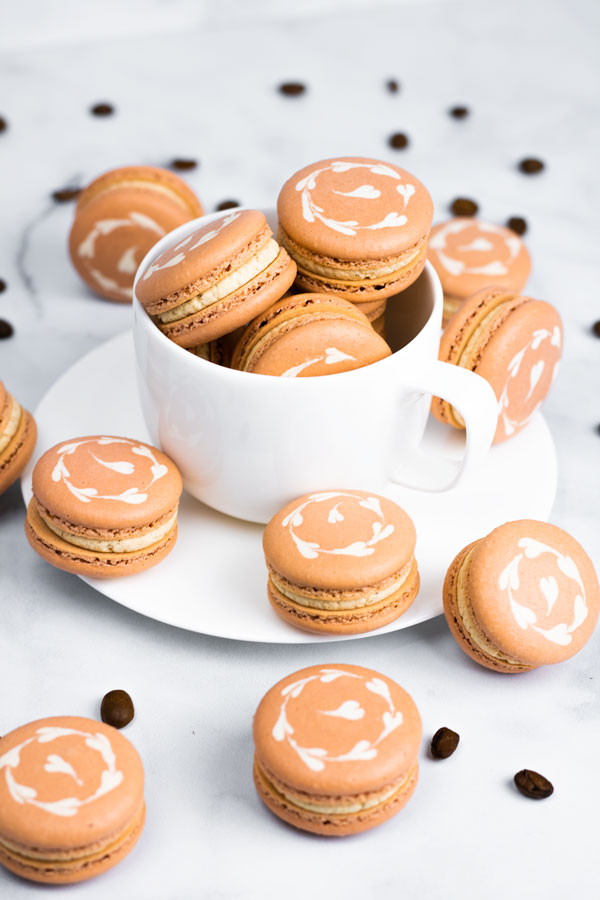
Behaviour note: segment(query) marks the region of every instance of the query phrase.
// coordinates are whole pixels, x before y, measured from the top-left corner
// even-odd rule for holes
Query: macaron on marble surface
[[[178,239],[147,266],[138,279],[136,290],[137,298],[164,334],[180,346],[188,348],[215,340],[246,324],[283,296],[294,281],[296,266],[285,251],[275,240],[263,214],[259,211],[235,209],[202,224],[184,239]]]
[[[562,353],[563,335],[561,319],[556,309],[549,303],[521,296],[499,288],[491,288],[482,291],[467,300],[449,321],[441,339],[439,358],[475,372],[485,378],[493,388],[498,401],[498,424],[494,439],[498,443],[515,435],[527,425],[543,402],[553,382]],[[432,411],[436,419],[461,429],[465,427],[460,414],[445,400],[433,398]]]
[[[173,548],[177,534],[177,513],[182,484],[180,473],[172,461],[157,449],[139,441],[121,437],[92,436],[71,439],[57,444],[42,455],[34,467],[32,479],[33,495],[28,508],[25,529],[30,544],[41,557],[56,567],[72,573],[94,577],[114,577],[133,574],[149,568],[164,559]]]
[[[177,175],[161,168],[145,166],[130,166],[112,170],[96,178],[79,196],[69,240],[69,251],[72,262],[79,275],[94,292],[108,299],[125,302],[131,302],[134,277],[137,269],[146,254],[157,241],[172,230],[190,220],[202,215],[202,205],[190,187]]]
[[[7,490],[22,473],[34,450],[37,437],[37,430],[34,418],[27,410],[23,409],[15,398],[7,391],[0,380],[0,494]]]
[[[432,199],[424,185],[411,174],[393,164],[367,158],[349,157],[329,159],[314,163],[295,173],[284,185],[279,195],[277,209],[280,227],[278,238],[298,265],[297,284],[305,290],[333,292],[355,302],[370,302],[397,294],[414,282],[423,269],[433,213]]]
[[[26,879],[51,884],[79,882],[100,874],[121,861],[134,847],[141,833],[145,818],[143,766],[138,754],[130,742],[115,729],[101,722],[81,717],[62,716],[41,719],[16,729],[0,738],[0,864]]]
[[[484,222],[471,217],[457,217],[433,226],[428,243],[428,256],[440,279],[444,294],[444,321],[454,314],[466,298],[487,287],[494,286],[517,292],[522,290],[530,274],[531,264],[529,253],[524,243],[516,233],[506,227]]]
[[[412,521],[403,509],[387,498],[361,491],[340,489],[309,494],[291,502],[271,519],[264,530],[263,545],[268,572],[268,598],[275,612],[286,621],[309,632],[329,634],[356,634],[370,631],[392,622],[405,612],[418,594],[419,574],[415,558],[416,532]]]
[[[371,326],[367,318],[354,304],[332,294],[292,294],[274,304],[250,324],[239,339],[232,358],[232,367],[248,372],[287,377],[304,377],[336,374],[365,366],[391,355],[391,350],[385,341]]]
[[[422,731],[419,713],[410,695],[392,680],[372,670],[352,665],[333,664],[308,667],[284,678],[267,692],[255,714],[253,730],[255,747],[254,780],[259,797],[276,816],[297,828],[323,835],[342,836],[362,832],[386,821],[402,809],[413,793],[418,779],[418,754]]]
[[[500,672],[517,673],[568,659],[582,649],[594,630],[600,606],[600,591],[593,563],[579,543],[565,531],[549,523],[532,520],[520,520],[502,525],[483,538],[465,547],[450,564],[443,587],[444,612],[450,629],[461,648],[481,665]]]

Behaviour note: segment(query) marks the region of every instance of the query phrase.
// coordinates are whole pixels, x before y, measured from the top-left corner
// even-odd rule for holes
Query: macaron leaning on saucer
[[[432,200],[426,188],[417,178],[393,164],[367,158],[350,157],[324,160],[302,168],[284,184],[278,197],[279,239],[298,265],[297,285],[305,290],[331,292],[357,303],[381,300],[401,292],[415,281],[424,267],[433,212]]]
[[[357,306],[339,297],[329,294],[293,294],[278,301],[253,321],[242,334],[236,346],[231,363],[232,367],[248,372],[286,377],[300,377],[330,375],[366,366],[390,355],[391,351],[384,339],[376,333]]]
[[[490,286],[500,287],[510,291],[521,292],[529,276],[531,267],[530,256],[524,243],[518,235],[508,228],[467,217],[457,217],[433,226],[428,242],[428,257],[440,279],[444,295],[444,323],[458,310],[466,298]]]
[[[172,551],[177,535],[177,510],[182,487],[181,476],[173,462],[156,448],[135,440],[120,437],[90,436],[61,442],[45,452],[35,465],[32,478],[33,496],[28,507],[25,529],[30,544],[43,559],[60,569],[88,577],[115,577],[140,572],[161,562]]]
[[[255,714],[253,730],[255,747],[254,782],[260,799],[280,819],[300,829],[322,835],[341,836],[359,833],[383,823],[401,810],[413,794],[418,778],[418,754],[422,731],[419,713],[411,696],[392,680],[375,671],[354,665],[331,664],[310,667],[296,672],[281,680],[266,693]]]
[[[532,520],[520,520],[502,525],[483,538],[467,546],[458,554],[449,567],[443,587],[444,609],[450,630],[461,648],[481,665],[500,672],[517,673],[568,659],[582,649],[594,630],[600,606],[600,591],[593,563],[582,547],[570,534],[551,524]]]
[[[37,430],[34,418],[27,410],[23,409],[15,398],[7,392],[0,380],[0,494],[7,490],[22,473],[34,450],[37,437]]]
[[[142,831],[145,817],[143,765],[133,745],[115,729],[101,722],[81,717],[61,716],[37,720],[0,737],[0,864],[25,879],[48,884],[63,884],[83,881],[100,874],[117,864],[133,849]]]
[[[416,532],[412,521],[403,509],[387,498],[361,491],[343,489],[311,493],[291,502],[271,519],[264,531],[263,546],[268,572],[268,598],[275,612],[288,623],[310,632],[326,634],[354,634],[367,632],[390,623],[403,614],[417,596],[419,585],[419,574],[415,558]]]
[[[189,348],[217,339],[244,325],[285,294],[295,278],[296,266],[286,252],[275,240],[263,214],[255,210],[234,210],[201,225],[191,234],[177,241],[151,262],[141,274],[136,287],[137,298],[164,334],[182,347]]]
[[[449,321],[441,339],[439,356],[441,360],[464,367],[484,377],[494,389],[498,402],[498,424],[494,439],[498,443],[515,435],[527,425],[543,402],[553,382],[562,352],[562,322],[557,310],[549,303],[522,296],[499,288],[491,288],[482,291],[467,300]],[[437,419],[456,428],[465,428],[460,414],[445,400],[434,397],[431,410]]]
[[[190,187],[177,175],[161,168],[145,166],[129,166],[108,171],[92,181],[79,197],[69,239],[69,251],[72,262],[79,275],[94,292],[108,299],[125,302],[131,302],[134,277],[138,266],[150,248],[168,232],[203,213],[202,205]]]

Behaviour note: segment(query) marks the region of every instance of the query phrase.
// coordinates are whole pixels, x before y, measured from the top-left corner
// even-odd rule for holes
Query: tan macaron
[[[0,494],[7,490],[22,473],[34,450],[37,437],[37,430],[34,418],[27,410],[23,409],[15,398],[7,392],[0,380]]]

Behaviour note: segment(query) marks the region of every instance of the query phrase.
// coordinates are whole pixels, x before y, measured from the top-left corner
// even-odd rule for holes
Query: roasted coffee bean
[[[527,223],[525,219],[517,216],[513,216],[508,219],[507,223],[507,227],[517,234],[521,236],[526,233],[527,229]]]
[[[59,203],[68,202],[77,198],[82,193],[82,188],[74,187],[70,188],[65,188],[56,190],[52,194],[52,198]]]
[[[454,200],[451,205],[451,211],[456,216],[465,216],[469,217],[474,216],[477,214],[479,208],[477,203],[471,199],[459,197]]]
[[[240,205],[239,201],[233,200],[224,200],[219,203],[216,207],[216,211],[221,211],[234,208]]]
[[[600,338],[600,319],[593,324],[592,329],[595,336]]]
[[[526,174],[536,174],[542,171],[545,167],[543,162],[536,158],[525,158],[519,162],[518,167],[520,171]]]
[[[8,124],[5,118],[1,116],[0,117],[0,133],[1,133],[7,130],[8,126]]]
[[[434,735],[431,744],[431,755],[437,759],[445,759],[451,756],[457,748],[460,738],[457,733],[446,727],[441,727]]]
[[[112,115],[115,111],[114,107],[108,103],[104,102],[102,103],[98,103],[91,107],[90,111],[93,115],[103,117]]]
[[[391,93],[398,93],[400,86],[397,80],[393,79],[389,79],[386,83],[387,90]]]
[[[2,293],[6,290],[7,286],[6,282],[2,279],[0,279],[0,293]]]
[[[459,105],[452,107],[449,111],[449,113],[453,118],[460,119],[466,118],[469,114],[469,109],[465,106],[460,106]]]
[[[194,170],[198,165],[197,160],[189,158],[174,158],[170,164],[173,169],[181,171]]]
[[[102,721],[116,728],[122,728],[131,722],[134,716],[134,708],[132,700],[129,694],[123,690],[111,690],[103,697],[101,705],[101,717]]]
[[[388,140],[389,146],[395,149],[403,149],[407,147],[409,143],[409,140],[406,134],[402,133],[395,133],[390,136]]]
[[[285,96],[298,96],[304,94],[306,91],[306,86],[300,82],[284,82],[279,85],[278,89],[281,94]]]
[[[4,339],[9,338],[14,334],[14,329],[12,325],[7,321],[3,319],[0,319],[0,339]]]
[[[517,788],[524,796],[534,799],[544,799],[550,796],[553,792],[554,788],[550,781],[540,774],[531,770],[523,769],[514,776],[514,781]]]

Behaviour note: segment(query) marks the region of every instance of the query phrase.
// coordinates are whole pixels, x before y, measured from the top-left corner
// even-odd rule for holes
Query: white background
[[[594,0],[400,2],[192,2],[28,2],[4,5],[0,25],[0,112],[11,126],[0,138],[0,275],[8,284],[0,310],[17,328],[14,339],[0,343],[0,378],[32,410],[52,381],[85,351],[128,327],[131,310],[92,298],[72,271],[64,249],[73,207],[53,205],[49,193],[69,183],[81,184],[111,166],[129,163],[163,164],[175,156],[196,156],[202,165],[187,178],[210,210],[225,197],[260,207],[272,205],[282,181],[307,162],[335,154],[376,156],[399,162],[428,184],[441,219],[455,195],[473,196],[491,222],[524,214],[535,268],[527,292],[556,304],[566,323],[564,365],[545,409],[559,454],[560,484],[552,520],[577,536],[595,560],[599,559],[600,343],[589,331],[599,312],[598,148],[600,144],[598,47],[600,8]],[[403,632],[325,647],[252,645],[205,638],[163,626],[116,606],[73,577],[52,569],[32,554],[24,539],[20,489],[15,485],[0,501],[0,734],[36,717],[63,713],[98,716],[100,699],[109,688],[125,687],[136,701],[136,718],[125,732],[144,757],[149,820],[138,848],[113,871],[72,891],[83,898],[346,898],[533,897],[597,896],[599,884],[597,848],[600,634],[569,664],[506,678],[475,667],[454,645],[442,618]],[[419,789],[406,809],[389,824],[357,838],[330,842],[296,832],[275,820],[257,801],[251,781],[251,716],[261,696],[277,679],[302,666],[338,660],[379,668],[410,691],[423,714],[424,738]],[[555,796],[541,804],[525,800],[510,785],[513,773],[524,766],[540,770],[555,782]],[[426,756],[427,739],[443,723],[461,732],[461,745],[452,760],[435,763]],[[40,889],[0,872],[1,898],[31,897]],[[549,164],[543,175],[527,178],[515,170],[516,161],[537,154]],[[310,91],[299,99],[282,98],[274,87],[286,78],[303,80]],[[117,106],[116,116],[99,120],[86,113],[92,103],[105,100]],[[396,130],[407,132],[412,144],[403,152],[389,151],[385,138]],[[219,597],[203,594],[202,548],[198,548],[198,603],[219,603]],[[470,106],[472,117],[458,123],[445,113],[456,102]],[[402,82],[396,96],[383,90],[389,76]],[[223,567],[234,564],[223,547]]]

